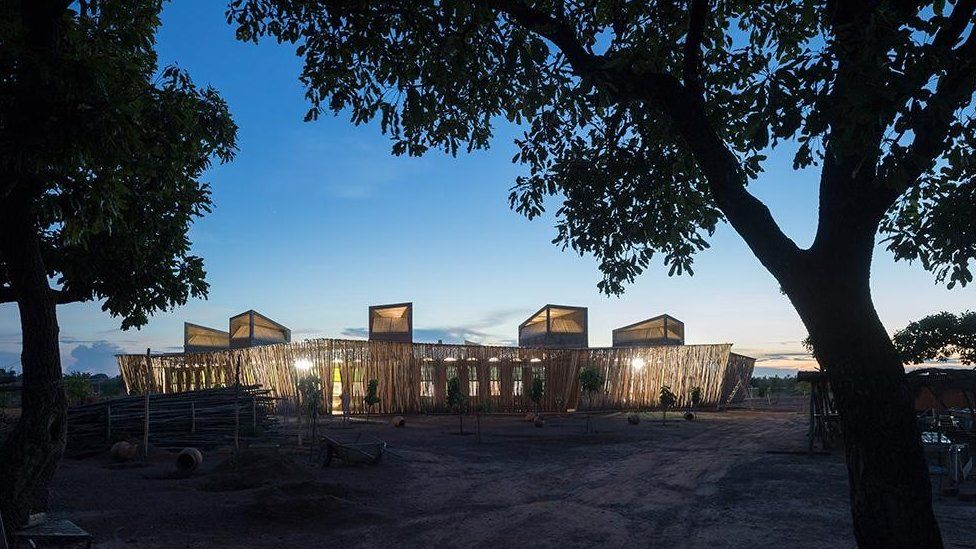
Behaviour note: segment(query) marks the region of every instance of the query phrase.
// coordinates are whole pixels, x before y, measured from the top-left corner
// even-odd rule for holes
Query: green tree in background
[[[555,244],[595,256],[604,275],[599,288],[616,295],[658,258],[675,274],[692,273],[693,259],[722,221],[730,224],[789,297],[810,335],[816,357],[829,376],[844,430],[855,538],[861,546],[936,547],[943,543],[931,505],[931,488],[901,359],[874,307],[870,286],[871,261],[878,236],[898,260],[916,261],[951,287],[969,284],[976,250],[976,118],[971,116],[976,79],[976,34],[971,30],[976,4],[968,0],[870,1],[757,0],[381,0],[359,1],[231,0],[228,15],[241,40],[270,39],[293,43],[306,64],[300,77],[310,104],[308,121],[330,111],[361,125],[372,121],[391,138],[393,153],[419,155],[436,148],[452,154],[490,147],[495,122],[503,119],[526,128],[513,161],[526,166],[510,196],[511,206],[533,219],[557,196]],[[770,148],[785,147],[795,169],[819,172],[818,227],[812,244],[804,250],[783,232],[764,203],[748,190],[763,168]]]
[[[235,150],[236,128],[221,97],[213,89],[196,87],[185,73],[175,68],[160,69],[153,49],[162,0],[35,0],[0,2],[0,176],[0,302],[15,302],[19,308],[22,334],[23,415],[0,451],[0,511],[9,529],[20,524],[46,500],[46,487],[64,450],[66,401],[58,345],[57,305],[99,299],[105,311],[120,318],[123,329],[144,325],[152,314],[207,294],[202,260],[191,253],[187,232],[194,219],[210,211],[210,190],[200,178],[213,160],[230,161]]]
[[[946,312],[930,315],[911,323],[903,329],[895,333],[893,340],[905,363],[918,364],[930,360],[946,361],[957,356],[962,363],[969,364],[976,362],[976,312],[968,311],[957,315]]]

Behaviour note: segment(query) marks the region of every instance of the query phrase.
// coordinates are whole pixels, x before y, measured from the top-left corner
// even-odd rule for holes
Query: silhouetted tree
[[[467,401],[467,397],[461,390],[460,379],[457,377],[453,377],[448,380],[446,400],[448,406],[456,411],[459,417],[459,434],[464,434],[463,429],[463,416],[464,406]]]
[[[666,416],[667,410],[671,408],[676,404],[677,398],[675,394],[671,390],[669,386],[665,385],[661,387],[659,398],[659,403],[662,409],[662,425],[666,423]]]
[[[536,406],[536,411],[537,413],[541,412],[541,405],[545,390],[544,383],[540,376],[535,376],[532,381],[530,392],[530,399]]]
[[[368,381],[367,392],[363,400],[367,410],[367,424],[369,421],[369,417],[374,406],[381,401],[377,395],[378,385],[378,379],[372,379]]]
[[[586,431],[591,432],[591,415],[590,411],[592,406],[592,395],[602,387],[604,381],[598,369],[592,366],[587,366],[581,370],[579,376],[581,389],[586,396],[587,404],[587,418]]]
[[[976,312],[968,311],[957,315],[946,312],[930,315],[911,323],[903,329],[895,333],[893,340],[905,363],[918,364],[928,360],[944,361],[957,356],[964,364],[976,363]]]
[[[659,255],[673,274],[691,272],[693,257],[723,220],[735,229],[788,296],[808,330],[818,360],[828,374],[843,423],[855,536],[862,546],[940,546],[942,540],[931,506],[931,489],[901,360],[875,310],[870,289],[871,263],[878,231],[897,260],[917,261],[951,286],[969,283],[976,242],[976,163],[972,159],[976,120],[971,114],[976,79],[976,34],[971,30],[976,3],[966,0],[878,1],[740,0],[457,0],[316,2],[295,0],[232,0],[228,16],[243,41],[267,36],[295,44],[306,65],[301,76],[310,102],[309,121],[325,111],[348,114],[357,125],[373,121],[392,138],[393,153],[419,155],[434,147],[452,153],[489,147],[495,122],[503,118],[526,128],[514,160],[528,167],[510,195],[512,207],[531,218],[541,215],[549,195],[560,195],[556,243],[597,257],[604,275],[599,288],[616,295]],[[804,250],[783,233],[766,206],[746,188],[761,172],[769,149],[784,145],[793,154],[794,168],[820,170],[819,224],[812,244]]]
[[[121,319],[122,328],[141,327],[152,313],[185,303],[190,296],[204,296],[207,290],[201,258],[191,255],[187,232],[192,221],[210,210],[210,188],[199,179],[214,158],[229,161],[234,153],[236,128],[221,97],[212,89],[196,88],[184,72],[174,68],[159,71],[153,46],[161,8],[160,0],[34,0],[0,2],[0,301],[18,303],[22,335],[23,415],[0,451],[0,512],[10,528],[19,525],[43,495],[64,449],[66,400],[62,383],[56,306],[74,301],[102,300],[102,309]]]

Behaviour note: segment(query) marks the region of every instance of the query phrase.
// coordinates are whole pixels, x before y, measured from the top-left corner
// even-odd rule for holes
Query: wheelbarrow
[[[320,451],[320,457],[323,468],[329,466],[334,458],[348,464],[375,464],[379,463],[386,449],[387,444],[379,439],[364,433],[327,436],[322,437],[322,447]]]

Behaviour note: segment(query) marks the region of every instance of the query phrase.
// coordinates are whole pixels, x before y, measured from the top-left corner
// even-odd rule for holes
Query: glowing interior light
[[[340,358],[334,358],[332,362],[338,364],[340,364],[344,361]]]
[[[303,371],[307,371],[311,369],[313,365],[312,360],[305,358],[296,359],[294,365],[297,370]]]
[[[498,362],[501,360],[497,357],[491,357],[490,359],[489,357],[489,362]]]
[[[474,357],[470,357],[465,360],[470,361],[475,361],[478,359]]]
[[[534,363],[541,362],[541,359],[537,357],[535,358],[530,359],[530,362]]]
[[[645,365],[645,361],[643,358],[637,357],[638,358],[633,358],[631,361],[631,366],[636,370],[642,370]]]
[[[446,362],[453,362],[457,360],[455,357],[448,357],[443,360]]]

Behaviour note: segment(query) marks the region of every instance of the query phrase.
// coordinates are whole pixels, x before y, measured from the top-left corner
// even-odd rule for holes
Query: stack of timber
[[[245,440],[273,430],[276,426],[276,419],[269,413],[274,404],[269,390],[257,385],[238,386],[176,393],[148,395],[148,440],[150,445],[165,449],[177,449],[186,447],[211,448],[235,444],[235,438]],[[86,405],[70,407],[68,411],[67,448],[68,455],[80,455],[105,450],[118,440],[142,441],[146,431],[146,396],[129,396]]]

